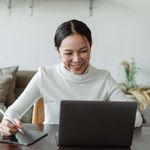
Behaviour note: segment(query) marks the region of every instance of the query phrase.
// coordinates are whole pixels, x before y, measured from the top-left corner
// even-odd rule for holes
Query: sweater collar
[[[64,67],[63,63],[61,63],[60,66],[60,71],[64,77],[68,79],[76,82],[80,82],[85,80],[89,80],[88,79],[92,74],[92,67],[89,63],[89,65],[85,71],[84,74],[79,74],[81,75],[75,74],[73,73],[68,70]]]

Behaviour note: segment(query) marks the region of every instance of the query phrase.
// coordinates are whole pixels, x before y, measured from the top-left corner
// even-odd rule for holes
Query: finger
[[[22,128],[22,124],[20,120],[16,119],[14,119],[15,122],[17,127]]]
[[[2,132],[4,136],[10,136],[15,134],[18,130],[15,128],[11,128],[1,127],[0,130],[0,132]]]
[[[12,124],[9,120],[5,119],[4,118],[0,124],[0,131],[4,133],[2,134],[9,136],[16,133],[18,128],[16,125]]]
[[[0,129],[3,131],[8,132],[13,132],[17,130],[17,127],[16,126],[10,127],[11,126],[6,126],[6,125],[1,123],[0,125]]]
[[[8,127],[1,123],[0,126],[0,131],[3,135],[4,136],[10,136],[11,134],[9,127]]]
[[[16,125],[8,120],[6,119],[5,118],[2,122],[4,125],[10,128],[16,128]]]
[[[19,128],[22,128],[22,125],[20,121],[16,119],[13,120],[13,123],[10,121],[6,119],[5,118],[2,122],[4,123],[2,124],[6,124],[4,125],[12,129],[12,131],[14,131]]]

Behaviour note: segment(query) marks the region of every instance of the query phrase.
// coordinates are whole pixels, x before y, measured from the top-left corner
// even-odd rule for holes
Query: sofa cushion
[[[17,73],[16,82],[16,86],[15,93],[17,99],[24,90],[32,78],[36,72],[37,71],[31,70],[19,70]],[[31,123],[32,121],[32,106],[23,116],[21,120],[23,123]]]
[[[15,85],[16,83],[15,90],[15,94],[16,100],[24,90],[28,84],[31,79],[37,71],[35,70],[18,70],[17,72],[16,79]],[[31,123],[32,121],[32,106],[24,115],[21,120],[24,123]],[[0,108],[4,110],[5,111],[7,109],[3,103],[1,103],[0,106]],[[2,118],[2,117],[1,113],[0,116],[0,122]],[[11,104],[15,101],[13,100],[12,99]],[[0,73],[0,75],[1,74],[3,73]],[[0,70],[1,71],[1,68]],[[6,77],[6,74],[5,75]]]
[[[12,75],[0,75],[0,103],[5,103],[7,99],[7,96],[9,91],[9,87],[12,80]]]
[[[6,107],[4,103],[0,103],[0,109],[1,109],[5,112],[6,111]],[[2,120],[3,116],[0,112],[0,122]]]
[[[10,67],[2,68],[1,67],[0,72],[1,77],[3,74],[3,76],[10,75],[12,76],[12,80],[10,82],[7,95],[7,100],[5,104],[8,106],[12,103],[13,100],[14,102],[15,98],[15,92],[14,94],[16,83],[16,74],[18,70],[18,66],[12,66]]]
[[[36,71],[23,70],[19,70],[17,73],[16,82],[16,86],[15,93],[17,99],[24,90],[32,78],[36,72]]]

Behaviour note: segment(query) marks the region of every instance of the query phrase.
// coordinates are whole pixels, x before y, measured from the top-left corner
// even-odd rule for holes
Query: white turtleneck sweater
[[[60,100],[92,100],[107,101],[105,100],[114,101],[125,101],[132,100],[125,96],[116,83],[112,78],[108,71],[102,70],[97,69],[90,65],[84,74],[80,75],[74,74],[66,69],[65,68],[62,63],[51,67],[40,68],[28,85],[24,91],[14,103],[7,109],[6,113],[10,116],[14,118],[20,119],[23,115],[33,104],[38,97],[43,97],[44,99],[45,115],[45,119],[44,124],[58,124],[59,116]],[[142,125],[142,118],[139,112],[137,110],[135,125],[136,127]]]

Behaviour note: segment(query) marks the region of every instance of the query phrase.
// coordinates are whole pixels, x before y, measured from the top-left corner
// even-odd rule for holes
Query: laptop
[[[60,112],[59,129],[58,134],[57,145],[61,147],[71,146],[84,147],[102,147],[129,148],[132,144],[132,140],[133,136],[135,119],[137,107],[137,103],[135,102],[124,102],[112,101],[114,102],[108,101],[85,101],[63,100],[62,102],[61,100]]]

